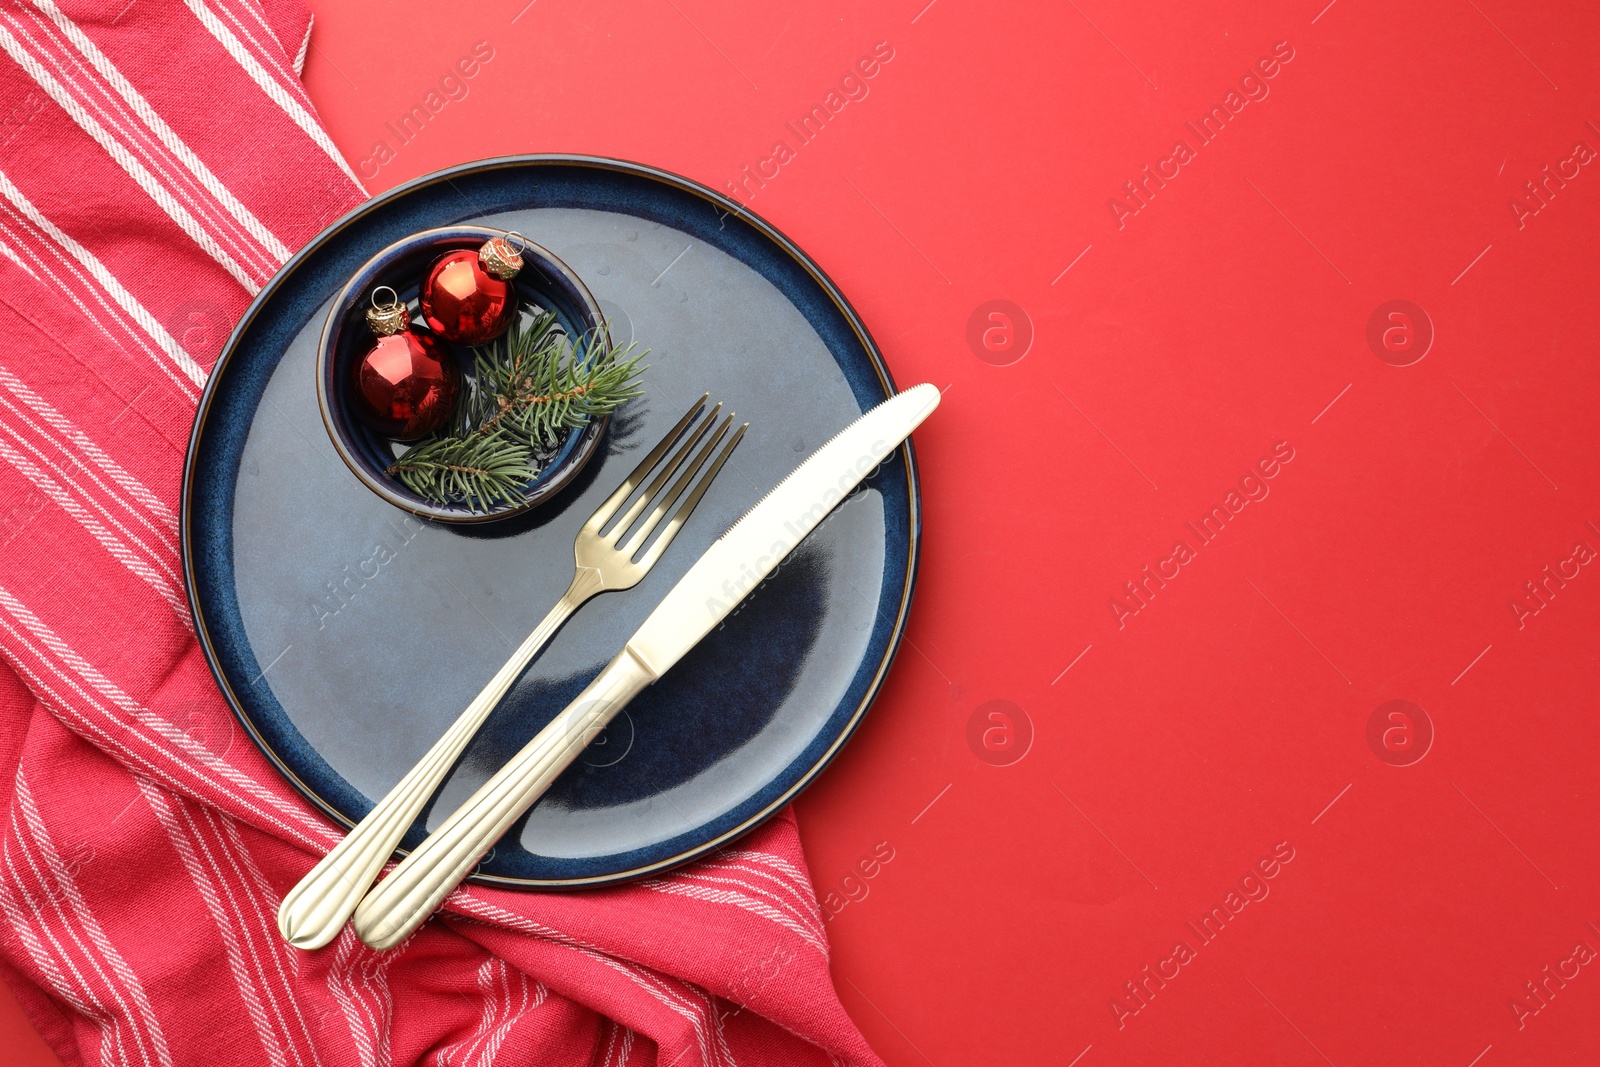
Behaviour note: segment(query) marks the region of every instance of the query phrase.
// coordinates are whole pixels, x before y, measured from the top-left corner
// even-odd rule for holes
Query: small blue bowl
[[[396,458],[394,443],[363,424],[351,409],[349,391],[344,385],[353,379],[355,365],[372,338],[363,314],[375,287],[393,287],[402,302],[415,309],[421,281],[430,264],[447,252],[476,248],[504,231],[478,226],[454,226],[421,231],[389,246],[367,261],[338,294],[321,336],[316,368],[318,401],[324,425],[339,456],[360,481],[385,501],[417,516],[447,523],[485,523],[525,514],[556,495],[575,478],[596,453],[610,416],[596,417],[569,431],[554,456],[527,485],[521,502],[478,511],[463,502],[440,505],[423,498],[386,471]],[[522,253],[524,266],[514,279],[519,302],[524,311],[531,305],[554,312],[561,327],[573,341],[592,335],[607,340],[605,319],[596,301],[579,277],[550,251],[529,242]],[[470,349],[452,345],[464,378],[473,373]]]

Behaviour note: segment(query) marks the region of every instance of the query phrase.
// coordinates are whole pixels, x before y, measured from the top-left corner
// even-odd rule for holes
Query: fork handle
[[[355,931],[367,945],[380,950],[395,947],[422,924],[511,826],[623,707],[656,678],[626,646],[600,674],[517,754],[372,890],[355,910]]]
[[[280,933],[289,944],[306,950],[324,946],[335,938],[419,814],[491,712],[542,647],[579,606],[601,590],[597,571],[580,567],[568,589],[507,662],[414,767],[367,814],[285,897],[277,914]]]

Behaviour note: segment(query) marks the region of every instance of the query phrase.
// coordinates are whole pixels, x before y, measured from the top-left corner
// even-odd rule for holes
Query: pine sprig
[[[539,471],[531,462],[531,451],[526,444],[513,440],[502,432],[470,437],[435,437],[418,444],[388,468],[410,489],[434,503],[445,504],[458,500],[477,510],[488,511],[497,503],[514,503],[519,499],[522,489]]]
[[[572,345],[551,311],[523,318],[502,338],[474,350],[474,372],[458,402],[451,426],[419,442],[388,468],[405,486],[437,505],[461,502],[479,511],[520,502],[524,489],[558,447],[564,434],[642,394],[639,378],[645,368],[638,363],[646,353],[610,346],[601,335],[591,334]]]

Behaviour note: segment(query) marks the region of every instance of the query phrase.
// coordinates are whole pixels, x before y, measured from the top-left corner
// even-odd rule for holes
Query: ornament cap
[[[512,231],[503,236],[490,239],[479,249],[479,260],[484,270],[497,279],[508,280],[514,277],[522,268],[524,264],[519,244],[524,248],[527,242],[520,233]]]
[[[366,312],[366,320],[369,327],[377,336],[388,336],[406,331],[411,326],[411,314],[405,304],[401,303],[395,290],[388,286],[381,286],[374,290],[371,299],[371,306]],[[380,294],[385,292],[389,293],[389,299],[380,302]]]

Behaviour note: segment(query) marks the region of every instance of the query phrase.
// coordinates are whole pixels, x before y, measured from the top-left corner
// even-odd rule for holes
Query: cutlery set
[[[702,396],[580,528],[574,547],[575,572],[569,589],[425,756],[284,899],[278,915],[280,933],[290,944],[307,949],[328,945],[352,916],[357,935],[374,949],[393,948],[415,931],[626,704],[665,673],[725,618],[803,539],[935,409],[941,396],[935,387],[924,383],[900,393],[865,413],[807,458],[703,553],[593,681],[381,881],[373,883],[416,818],[487,717],[550,638],[581,605],[600,593],[634,587],[667,550],[746,431]]]

